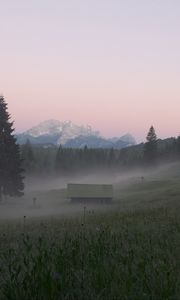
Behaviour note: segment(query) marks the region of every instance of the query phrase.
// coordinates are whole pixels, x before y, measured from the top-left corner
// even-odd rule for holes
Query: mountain
[[[116,137],[114,141],[113,142],[113,138],[111,139],[106,139],[102,137],[98,136],[93,136],[79,136],[71,140],[67,141],[68,142],[64,145],[68,148],[84,148],[84,146],[87,146],[89,148],[114,148],[119,149],[134,145],[134,144],[129,142],[129,140],[127,140],[127,143],[125,140],[121,140],[121,138],[117,139]]]
[[[103,138],[98,131],[94,131],[89,125],[85,126],[81,125],[77,125],[71,122],[72,121],[61,122],[57,120],[47,120],[21,134],[17,134],[17,140],[19,144],[25,144],[28,138],[32,144],[40,144],[45,145],[49,144],[54,145],[63,145],[64,147],[79,148],[83,148],[86,144],[90,148],[116,148],[118,149],[130,146],[136,144],[134,137],[133,138],[129,133],[119,138],[115,137],[110,139]]]
[[[82,135],[75,138],[68,141],[67,140],[66,147],[69,148],[83,148],[86,146],[89,148],[112,148],[114,144],[110,141],[101,137],[92,135],[93,136],[82,136]]]
[[[135,145],[136,144],[136,140],[135,139],[132,135],[128,133],[129,134],[126,134],[122,136],[121,136],[120,140],[124,142],[129,144],[129,147],[131,145]],[[119,140],[115,141],[118,142],[118,141]]]
[[[89,125],[85,126],[80,126],[72,123],[71,121],[61,122],[57,120],[48,120],[43,122],[38,125],[33,127],[25,132],[17,135],[18,142],[21,144],[25,143],[28,138],[32,143],[37,144],[50,143],[58,145],[60,144],[65,145],[65,143],[69,140],[77,137],[81,135],[84,136],[89,136],[94,135],[98,136],[100,132],[94,131],[93,131]]]

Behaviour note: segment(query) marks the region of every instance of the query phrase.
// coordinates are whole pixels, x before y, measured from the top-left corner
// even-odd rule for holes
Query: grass
[[[117,185],[115,193],[116,199],[114,206],[107,206],[109,211],[95,212],[83,207],[80,216],[61,219],[57,217],[31,220],[17,222],[2,223],[0,228],[0,299],[5,300],[37,300],[55,300],[59,299],[78,300],[92,300],[96,299],[109,300],[180,300],[180,194],[179,179],[175,178],[171,180],[152,177],[144,182],[135,182],[123,187]]]

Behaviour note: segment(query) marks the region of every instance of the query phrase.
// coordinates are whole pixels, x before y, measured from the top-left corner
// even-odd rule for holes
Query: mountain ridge
[[[101,136],[100,132],[93,130],[90,125],[77,125],[70,121],[61,122],[61,121],[51,119],[40,123],[24,132],[16,135],[18,144],[24,144],[28,140],[33,144],[43,144],[62,145],[65,147],[77,148],[81,148],[85,146],[85,145],[91,148],[111,148],[111,147],[120,149],[126,147],[137,144],[134,138],[130,133],[126,134],[121,137],[117,137],[107,138]]]

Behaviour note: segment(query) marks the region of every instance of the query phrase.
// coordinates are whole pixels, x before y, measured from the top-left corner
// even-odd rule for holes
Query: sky
[[[128,132],[132,134],[138,141],[145,140],[149,127],[153,125],[159,138],[163,138],[180,135],[180,0],[33,0],[0,0],[0,93],[4,95],[17,132],[22,132],[47,119],[56,119],[61,121],[70,120],[77,124],[90,124],[95,130],[99,130],[104,137],[120,136]]]

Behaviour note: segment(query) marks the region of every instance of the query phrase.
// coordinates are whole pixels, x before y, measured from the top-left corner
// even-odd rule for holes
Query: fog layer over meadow
[[[24,196],[20,198],[4,198],[0,205],[0,219],[2,220],[15,219],[22,220],[30,218],[47,216],[51,217],[56,216],[72,216],[83,212],[84,204],[72,204],[69,198],[67,200],[66,191],[67,183],[99,184],[113,184],[114,192],[114,197],[113,202],[110,206],[108,205],[96,204],[86,205],[87,208],[91,210],[108,210],[118,204],[118,200],[122,201],[120,192],[122,188],[130,186],[135,183],[140,183],[152,180],[156,180],[171,177],[175,168],[178,168],[176,163],[171,164],[167,164],[153,170],[147,171],[143,169],[137,169],[132,171],[121,173],[109,173],[111,172],[101,173],[97,172],[93,174],[80,175],[64,177],[27,177],[25,180],[25,187]]]

